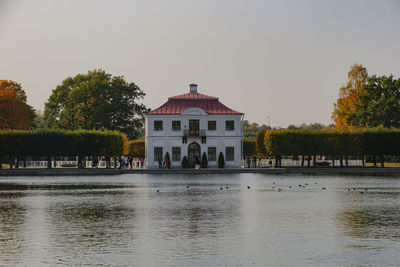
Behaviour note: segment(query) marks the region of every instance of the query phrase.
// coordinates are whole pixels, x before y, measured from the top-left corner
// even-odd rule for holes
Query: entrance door
[[[189,135],[192,136],[199,136],[199,120],[189,120]]]
[[[200,161],[200,145],[195,142],[192,142],[188,147],[188,155],[189,165],[190,167],[194,167],[195,163],[195,159],[197,155]]]

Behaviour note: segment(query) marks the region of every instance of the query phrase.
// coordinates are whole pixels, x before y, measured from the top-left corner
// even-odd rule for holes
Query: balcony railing
[[[187,130],[183,130],[183,135],[186,137],[205,137],[206,135],[206,131],[204,129],[196,130],[189,130],[185,129]]]

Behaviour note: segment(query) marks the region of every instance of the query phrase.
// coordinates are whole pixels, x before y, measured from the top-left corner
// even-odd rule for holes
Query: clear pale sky
[[[246,114],[245,119],[265,124],[269,114],[271,126],[319,122],[329,125],[334,102],[338,96],[339,89],[346,81],[348,71],[353,63],[363,63],[371,74],[400,76],[400,1],[337,0],[333,1],[201,0],[166,0],[120,1],[84,0],[12,1],[0,0],[0,79],[10,79],[21,83],[28,96],[28,103],[41,111],[52,90],[66,78],[96,68],[101,68],[114,75],[123,75],[127,81],[136,83],[147,94],[143,102],[151,108],[156,108],[165,102],[169,96],[188,92],[190,82],[199,83],[199,92],[219,97],[222,103]]]

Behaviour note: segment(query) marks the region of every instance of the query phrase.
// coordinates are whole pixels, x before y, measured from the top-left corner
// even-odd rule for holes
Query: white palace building
[[[158,168],[158,162],[159,158],[163,159],[168,151],[171,162],[171,168],[180,168],[183,157],[187,156],[191,165],[197,155],[200,159],[204,152],[206,153],[209,167],[218,167],[217,159],[220,152],[223,153],[225,160],[225,167],[230,168],[241,167],[242,141],[242,131],[241,122],[244,114],[233,110],[222,104],[217,98],[198,93],[196,84],[190,84],[190,93],[169,97],[167,102],[158,108],[147,113],[145,117],[145,143],[146,163],[148,168]]]

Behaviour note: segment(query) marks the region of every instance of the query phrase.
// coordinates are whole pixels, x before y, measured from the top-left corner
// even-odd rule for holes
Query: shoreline
[[[280,174],[331,174],[374,175],[400,175],[400,168],[390,167],[385,168],[373,167],[351,167],[345,168],[341,167],[329,168],[305,168],[307,167],[299,168],[294,167],[292,168],[225,168],[221,169],[217,168],[197,169],[170,169],[166,170],[162,169],[134,169],[130,170],[108,169],[26,169],[0,170],[0,176],[76,176],[110,175],[132,174],[223,174],[246,173]]]

